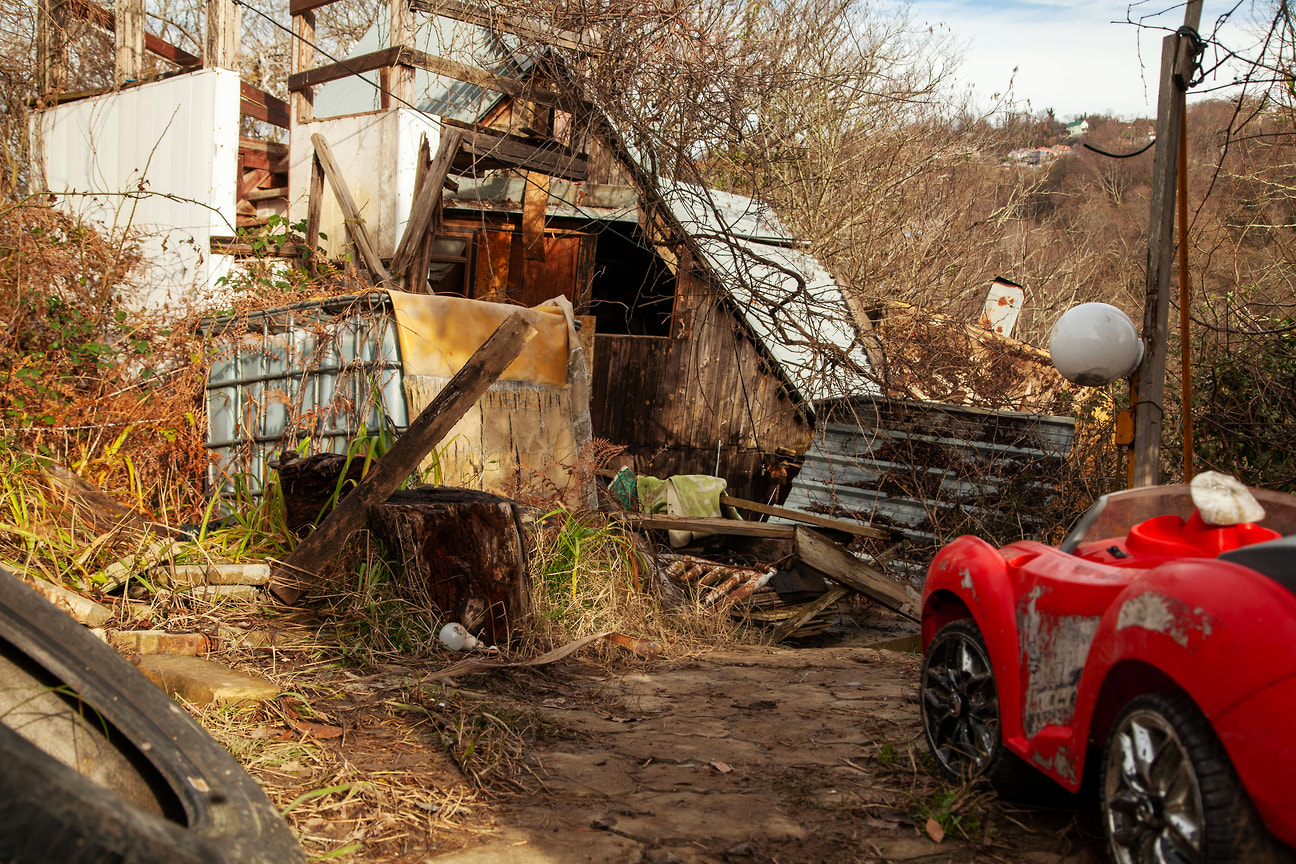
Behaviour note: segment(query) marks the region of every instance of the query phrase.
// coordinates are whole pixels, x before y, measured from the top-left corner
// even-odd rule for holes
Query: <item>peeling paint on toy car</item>
[[[1075,711],[1078,683],[1100,621],[1100,617],[1064,616],[1048,615],[1037,610],[1038,599],[1049,589],[1044,586],[1037,586],[1022,598],[1017,614],[1022,668],[1025,675],[1024,702],[1022,716],[1024,734],[1030,739],[1048,725],[1066,726],[1071,724]]]
[[[1213,632],[1214,620],[1200,608],[1192,608],[1176,598],[1156,592],[1149,591],[1129,598],[1122,605],[1119,611],[1115,629],[1119,631],[1129,627],[1137,627],[1167,635],[1183,648],[1191,651],[1197,649]]]
[[[1045,756],[1039,751],[1032,752],[1031,759],[1036,765],[1047,772],[1053,773],[1070,784],[1075,785],[1078,781],[1075,770],[1074,761],[1071,756],[1070,748],[1066,746],[1059,746],[1051,758]]]

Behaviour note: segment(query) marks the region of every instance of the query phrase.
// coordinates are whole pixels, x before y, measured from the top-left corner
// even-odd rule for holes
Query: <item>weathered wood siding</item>
[[[764,499],[773,483],[763,470],[763,454],[772,454],[781,447],[804,453],[813,433],[752,341],[740,332],[734,317],[711,288],[681,268],[671,337],[597,335],[591,411],[595,435],[628,447],[642,471],[660,476],[678,473],[715,473],[719,446],[719,475],[728,478],[732,494]]]

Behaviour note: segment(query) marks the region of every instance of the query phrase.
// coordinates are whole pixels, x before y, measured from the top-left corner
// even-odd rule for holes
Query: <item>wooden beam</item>
[[[919,606],[904,586],[867,564],[821,534],[805,526],[796,526],[794,530],[796,553],[801,562],[817,570],[833,580],[856,591],[914,621],[919,621]]]
[[[445,179],[461,141],[461,134],[458,130],[442,127],[441,138],[437,153],[416,199],[412,206],[410,217],[393,257],[391,268],[392,276],[399,277],[406,271],[431,223],[441,198]]]
[[[205,35],[203,63],[204,68],[223,68],[237,71],[239,67],[239,51],[241,28],[241,9],[230,0],[207,0],[206,5]]]
[[[416,67],[488,89],[547,105],[558,104],[561,95],[554,91],[538,87],[520,79],[497,75],[488,71],[403,46],[393,46],[342,61],[300,71],[289,76],[288,89],[293,92],[350,76],[383,68],[399,66]],[[407,102],[412,101],[412,96],[402,98]]]
[[[523,198],[522,226],[523,256],[526,260],[544,261],[546,257],[544,234],[545,219],[549,198],[550,176],[541,172],[527,171]]]
[[[401,282],[405,291],[412,293],[427,293],[428,284],[427,279],[430,263],[430,255],[433,236],[438,227],[435,217],[428,229],[416,242],[410,265]],[[433,160],[427,136],[422,135],[416,165],[416,176],[413,196],[416,202],[421,197],[431,169]]]
[[[316,23],[315,14],[311,10],[292,14],[294,41],[291,57],[290,82],[293,74],[303,74],[313,69],[315,61],[315,50],[314,46]],[[297,89],[290,88],[291,99],[293,108],[291,118],[295,123],[305,123],[313,121],[313,103],[314,93],[311,87],[307,86]]]
[[[894,538],[894,532],[875,528],[851,521],[834,519],[785,508],[722,495],[719,500],[722,505],[728,505],[739,509],[787,519],[793,521],[817,526],[865,537],[885,540]]]
[[[416,10],[474,24],[498,31],[504,31],[527,37],[543,43],[576,51],[599,52],[603,51],[601,38],[595,33],[582,33],[555,27],[544,23],[510,15],[495,13],[477,5],[453,0],[411,0],[411,6]],[[314,2],[314,0],[299,0],[299,2]]]
[[[627,513],[620,517],[634,528],[661,530],[682,530],[714,533],[723,535],[765,537],[780,539],[793,539],[795,535],[795,526],[709,517],[687,517],[660,515],[636,514]]]
[[[240,81],[241,93],[240,114],[282,128],[288,128],[290,124],[290,117],[288,103],[245,81]]]
[[[538,86],[531,82],[492,73],[486,70],[413,49],[402,52],[401,62],[438,74],[518,98],[549,106],[559,104],[562,96],[558,92]]]
[[[371,53],[348,59],[339,63],[332,63],[317,67],[309,66],[303,63],[300,70],[290,75],[288,81],[288,88],[290,92],[296,93],[305,89],[356,74],[371,71],[393,65],[398,62],[401,52],[401,47],[388,47]]]
[[[534,325],[516,313],[505,321],[472,356],[446,386],[419,415],[371,471],[276,569],[269,588],[285,603],[294,603],[302,592],[290,574],[314,574],[335,558],[350,535],[365,525],[370,507],[387,499],[496,380],[538,332]]]
[[[572,181],[584,181],[588,175],[588,163],[584,158],[566,153],[558,144],[551,148],[543,148],[480,131],[466,132],[464,134],[464,151],[477,159],[527,171],[535,171]]]
[[[337,0],[291,0],[289,7],[289,12],[291,16],[302,16],[313,12],[314,10],[331,4]]]
[[[1173,33],[1163,39],[1162,63],[1158,104],[1157,141],[1152,188],[1143,328],[1144,356],[1136,373],[1138,401],[1134,406],[1135,435],[1133,457],[1132,487],[1141,487],[1160,483],[1160,453],[1162,432],[1170,282],[1173,254],[1176,181],[1182,118],[1185,108],[1185,97],[1193,59],[1189,38]],[[1185,26],[1195,30],[1200,24],[1202,0],[1189,0],[1185,10]]]
[[[778,644],[786,639],[821,612],[843,599],[850,593],[849,589],[838,585],[825,593],[815,600],[800,608],[795,615],[785,620],[776,627],[771,636],[770,644]]]
[[[387,281],[390,276],[377,253],[376,248],[365,226],[364,221],[326,141],[320,133],[310,136],[315,149],[315,155],[343,212],[347,230],[363,263],[377,281]]]
[[[144,68],[145,32],[145,11],[144,0],[117,0],[114,10],[115,84],[119,86],[139,78],[143,75]]]
[[[395,100],[396,105],[384,105],[385,108],[394,107],[411,107],[414,99],[414,69],[399,63],[388,71],[382,98]],[[404,48],[414,41],[414,29],[408,0],[389,0],[390,22],[389,39],[391,45]]]
[[[309,189],[306,228],[304,240],[308,257],[308,268],[312,274],[318,273],[317,255],[323,193],[324,177],[323,167],[317,154],[313,157]]]

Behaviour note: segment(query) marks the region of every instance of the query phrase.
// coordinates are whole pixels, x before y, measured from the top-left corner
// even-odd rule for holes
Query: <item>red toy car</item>
[[[1296,861],[1289,847],[1296,846],[1296,535],[1296,496],[1249,489],[1266,513],[1259,523],[1209,525],[1195,509],[1190,486],[1141,488],[1102,497],[1057,548],[1026,540],[997,549],[975,537],[962,536],[941,550],[928,571],[923,602],[921,708],[926,737],[940,769],[952,779],[983,778],[999,786],[1016,785],[1044,774],[1069,791],[1078,791],[1086,771],[1096,771],[1103,821],[1113,857],[1117,863]]]

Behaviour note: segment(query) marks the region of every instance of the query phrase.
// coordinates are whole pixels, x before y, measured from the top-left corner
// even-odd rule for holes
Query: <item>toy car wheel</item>
[[[952,780],[961,782],[974,778],[983,778],[997,785],[1017,786],[1027,765],[1004,748],[1000,731],[999,701],[990,658],[981,634],[974,620],[964,619],[946,625],[936,634],[925,653],[921,675],[921,716],[929,747],[942,773]]]
[[[1188,698],[1178,693],[1157,693],[1135,698],[1122,710],[1111,731],[1104,757],[1102,784],[1103,823],[1115,864],[1189,864],[1289,860],[1261,823],[1225,751],[1204,716]]]

